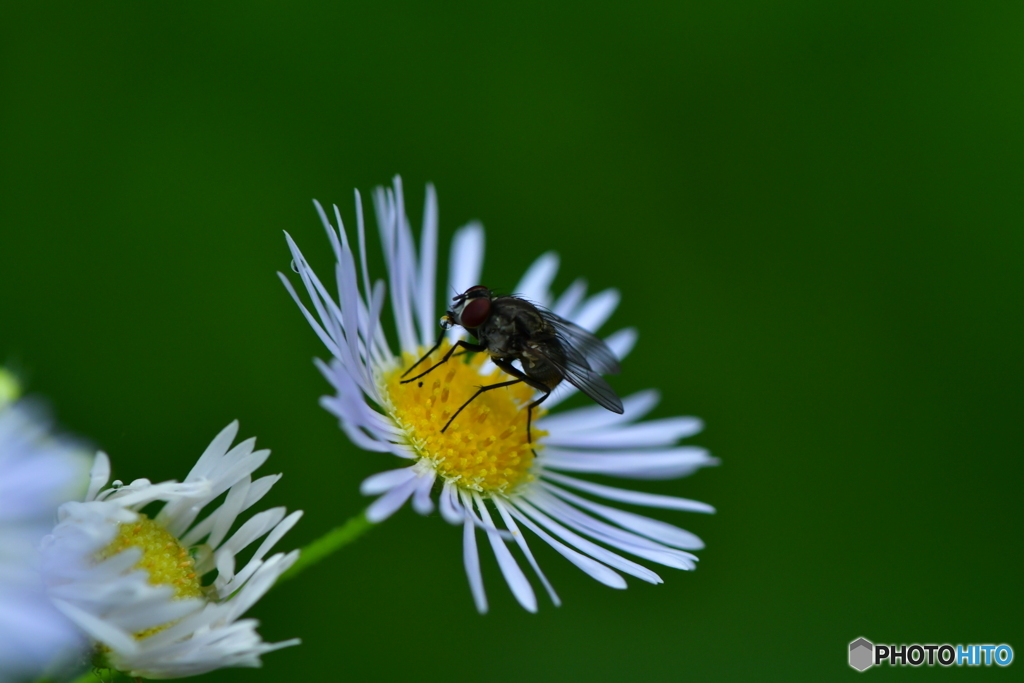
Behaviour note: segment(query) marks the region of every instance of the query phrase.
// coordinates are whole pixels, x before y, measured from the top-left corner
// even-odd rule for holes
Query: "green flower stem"
[[[364,511],[351,518],[342,525],[330,531],[320,538],[312,542],[302,549],[298,560],[285,572],[278,579],[275,586],[280,584],[292,578],[310,566],[318,562],[327,556],[349,544],[375,525],[368,521]]]

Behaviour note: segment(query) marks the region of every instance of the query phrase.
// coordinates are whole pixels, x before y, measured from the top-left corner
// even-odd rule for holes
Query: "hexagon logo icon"
[[[873,665],[873,643],[861,637],[849,644],[849,665],[859,671],[863,671]]]

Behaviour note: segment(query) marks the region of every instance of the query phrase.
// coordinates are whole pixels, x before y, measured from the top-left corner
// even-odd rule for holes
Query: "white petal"
[[[278,272],[279,278],[289,294],[295,303],[299,308],[302,314],[322,342],[331,354],[336,356],[340,353],[338,345],[313,314],[308,309],[302,301],[294,287],[288,279],[283,273]]]
[[[548,534],[539,526],[523,514],[514,504],[509,504],[508,509],[510,514],[530,529],[556,551],[590,576],[605,585],[617,589],[625,589],[627,585],[625,580],[618,574],[607,566],[568,547]]]
[[[492,531],[488,531],[487,536],[504,577],[517,601],[526,609],[531,612],[537,612],[537,600],[531,586],[500,536]],[[478,493],[474,493],[473,497],[485,525],[493,527],[493,522],[484,502]]]
[[[583,278],[579,278],[559,297],[551,307],[552,312],[561,317],[569,320],[573,320],[573,315],[586,293],[587,286],[586,282]]]
[[[401,349],[405,351],[414,350],[417,346],[412,315],[411,292],[411,280],[416,268],[415,258],[410,245],[406,241],[406,234],[402,222],[406,219],[399,203],[403,201],[400,185],[400,179],[396,176],[394,181],[395,189],[376,188],[373,195],[375,210],[387,268],[390,288],[392,309]]]
[[[55,600],[54,603],[56,607],[92,638],[114,649],[131,652],[137,648],[136,641],[131,633],[124,632],[102,618],[77,607],[63,600]]]
[[[361,194],[357,188],[354,191],[357,225],[357,239],[359,247],[359,256],[363,287],[362,291],[368,294],[371,290],[367,260],[365,220],[362,203]]]
[[[261,500],[278,481],[282,478],[283,474],[267,475],[260,478],[250,484],[249,492],[242,510],[247,510],[253,505]]]
[[[573,488],[608,499],[644,506],[708,513],[714,513],[714,508],[707,504],[697,501],[670,496],[633,491],[592,483],[552,472],[546,472],[544,476],[550,480],[557,481]]]
[[[559,266],[559,257],[555,252],[549,251],[539,256],[528,269],[514,290],[514,294],[529,301],[544,307],[550,306],[551,300],[550,287]]]
[[[341,243],[339,239],[338,234],[343,228],[339,210],[334,206],[335,212],[338,222],[338,227],[337,231],[330,221],[325,210],[318,200],[313,199],[313,203],[330,242],[337,262],[341,260]]]
[[[684,446],[666,449],[639,449],[609,453],[591,450],[575,451],[556,448],[545,448],[542,454],[542,467],[564,471],[583,472],[635,479],[667,479],[685,476],[702,467],[718,464],[718,460],[710,456],[705,449],[691,446]]]
[[[546,482],[541,482],[544,488],[567,501],[600,515],[620,526],[664,544],[686,550],[698,550],[704,548],[704,543],[696,535],[670,524],[647,517],[594,502]]]
[[[416,474],[412,467],[408,467],[399,469],[383,471],[376,474],[372,475],[363,481],[360,487],[360,491],[363,495],[368,496],[380,494],[408,481],[415,478]]]
[[[604,339],[614,354],[620,361],[626,358],[634,347],[638,338],[638,334],[635,328],[623,328]]]
[[[97,451],[90,473],[90,481],[85,500],[90,501],[94,500],[99,492],[109,481],[111,470],[109,458],[105,452]]]
[[[393,488],[375,501],[367,508],[366,515],[367,520],[374,524],[382,522],[389,517],[396,511],[409,499],[416,487],[416,479],[414,478]]]
[[[468,501],[462,500],[463,505],[467,510],[467,514],[464,523],[463,544],[464,564],[476,608],[481,614],[485,614],[488,608],[479,561],[475,535],[475,525],[470,518]]]
[[[214,516],[217,518],[208,542],[213,548],[218,548],[239,515],[248,493],[249,481],[241,481],[229,490],[224,502],[217,510]],[[251,524],[256,517],[245,522]]]
[[[436,192],[432,184],[427,184],[420,249],[420,257],[416,293],[417,320],[420,328],[420,344],[424,346],[430,345],[437,333],[438,326],[435,314],[436,279],[437,261],[438,209]]]
[[[477,222],[472,222],[456,231],[452,243],[449,270],[449,293],[461,293],[473,286],[481,284],[480,280],[484,255],[484,237],[483,226]]]
[[[239,584],[246,582],[249,578],[258,568],[259,564],[266,555],[287,532],[291,530],[303,515],[303,511],[295,511],[283,519],[273,527],[263,540],[243,570],[236,575],[234,581]]]
[[[430,496],[436,476],[433,470],[427,472],[419,475],[415,492],[414,493],[412,504],[415,511],[424,516],[429,515],[433,510],[433,502]]]
[[[655,572],[607,550],[576,534],[554,520],[529,503],[523,496],[516,500],[517,507],[553,533],[586,554],[614,568],[653,584],[658,584],[664,582]]]
[[[534,491],[530,498],[539,508],[577,531],[614,548],[663,565],[683,570],[691,570],[695,568],[696,557],[690,553],[668,547],[628,531],[616,527],[595,518],[583,511],[575,508],[543,491]]]
[[[675,417],[648,421],[626,426],[613,426],[608,429],[596,429],[588,432],[566,433],[552,433],[544,439],[547,445],[577,448],[588,448],[601,449],[655,447],[670,446],[679,440],[700,432],[704,423],[696,417]]]
[[[466,514],[458,500],[455,492],[456,490],[451,481],[447,480],[444,483],[441,494],[439,498],[439,507],[442,517],[449,523],[455,525],[465,522]]]
[[[234,420],[219,432],[200,457],[186,479],[190,477],[204,477],[208,472],[212,471],[228,451],[237,435],[239,430],[239,420]]]
[[[607,320],[618,306],[621,296],[617,289],[607,289],[589,298],[574,315],[572,321],[581,327],[595,333]]]
[[[547,591],[552,601],[556,607],[562,605],[560,600],[546,576],[540,568],[530,549],[524,536],[520,531],[508,509],[508,504],[502,499],[497,497],[492,499],[503,521],[540,580]]]

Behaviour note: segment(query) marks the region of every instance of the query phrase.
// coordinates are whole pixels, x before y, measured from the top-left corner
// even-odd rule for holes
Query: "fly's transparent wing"
[[[582,356],[584,360],[581,364],[599,374],[619,374],[620,368],[618,360],[605,342],[588,331],[548,310],[538,308],[541,316],[553,327],[563,344],[565,350],[575,350],[578,356]]]
[[[556,368],[567,381],[603,407],[610,411],[621,414],[625,411],[621,400],[609,384],[596,372],[589,367],[586,359],[579,350],[559,342],[562,354],[554,352],[546,345],[528,343],[532,352]],[[609,349],[609,355],[614,359]]]

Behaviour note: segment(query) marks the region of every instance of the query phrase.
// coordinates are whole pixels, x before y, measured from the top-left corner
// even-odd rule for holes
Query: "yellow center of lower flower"
[[[486,354],[478,353],[471,356],[456,356],[416,381],[402,385],[402,373],[420,357],[406,354],[404,366],[384,375],[382,379],[390,404],[390,414],[406,432],[419,455],[432,463],[437,473],[465,488],[488,493],[509,493],[517,486],[532,479],[530,472],[534,457],[527,439],[527,405],[535,396],[535,391],[522,382],[510,386],[483,392],[461,411],[443,434],[442,429],[459,409],[480,387],[515,379],[498,369],[487,375],[480,375],[480,368],[488,358]],[[448,348],[446,344],[416,368],[419,373],[441,359]],[[532,434],[534,448],[539,448],[538,439],[548,433],[537,429],[536,421],[544,412],[534,408]]]
[[[150,584],[157,585],[171,585],[175,592],[174,599],[197,598],[203,595],[200,579],[195,570],[195,563],[188,550],[181,545],[177,538],[161,526],[140,512],[135,522],[120,524],[114,540],[96,555],[98,562],[133,547],[141,548],[143,555],[133,568],[145,570],[148,574]],[[95,652],[94,665],[100,668],[112,668],[106,658],[110,648],[100,644]],[[141,640],[159,632],[171,624],[164,624],[135,633],[134,638]]]
[[[139,517],[135,522],[121,524],[114,540],[98,554],[100,560],[111,557],[129,548],[136,547],[143,551],[142,557],[134,568],[145,570],[148,574],[150,583],[154,585],[168,585],[174,588],[176,599],[203,597],[200,578],[195,571],[195,562],[186,548],[181,545],[177,538],[161,526],[139,512]]]

